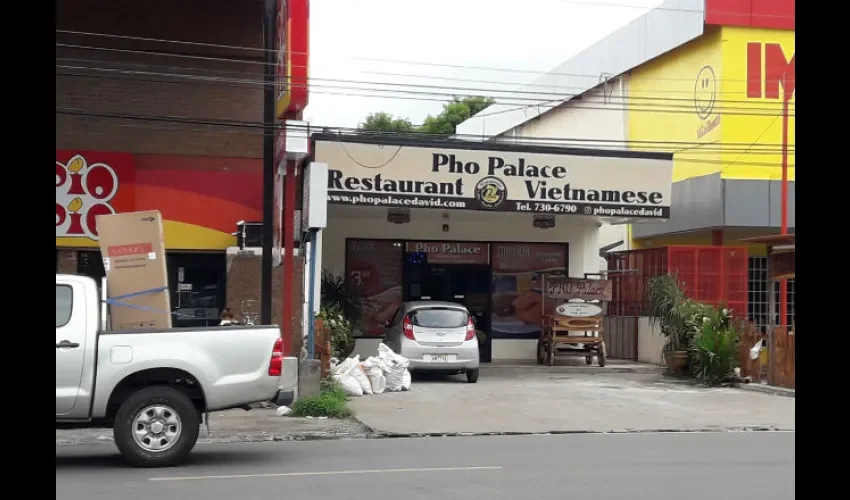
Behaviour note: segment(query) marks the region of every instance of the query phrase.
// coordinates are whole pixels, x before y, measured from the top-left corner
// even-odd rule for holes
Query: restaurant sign
[[[370,143],[371,138],[316,136],[314,146],[315,160],[329,165],[328,189],[329,204],[504,211],[615,217],[667,219],[670,214],[672,171],[672,154],[656,153],[539,148],[526,152],[486,145],[486,150],[479,144],[466,145],[449,142],[442,145],[423,146],[385,140],[382,144]]]
[[[430,264],[456,264],[485,265],[489,264],[489,245],[485,243],[441,242],[408,242],[406,245],[406,252],[422,253],[427,255],[427,262]]]
[[[568,300],[579,299],[587,301],[593,300],[606,301],[611,301],[613,289],[611,280],[576,279],[559,276],[545,276],[545,283],[546,297],[553,299]]]

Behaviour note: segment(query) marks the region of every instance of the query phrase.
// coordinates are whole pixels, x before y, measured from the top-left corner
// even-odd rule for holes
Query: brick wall
[[[75,47],[57,46],[56,91],[56,147],[158,154],[257,158],[262,157],[262,129],[257,126],[262,120],[262,101],[263,51],[122,39],[59,32],[56,43]],[[154,0],[133,4],[104,0],[61,0],[57,5],[57,30],[196,42],[237,47],[262,48],[262,0]],[[181,117],[182,124],[157,121],[156,117]],[[243,126],[218,126],[208,122],[240,122]],[[128,119],[128,115],[149,119]]]
[[[77,273],[77,250],[61,249],[57,249],[58,255],[58,266],[57,273],[64,274],[73,274]]]
[[[238,319],[241,315],[243,301],[248,300],[255,301],[257,314],[259,314],[262,261],[262,257],[248,250],[235,254],[228,255],[227,294],[227,305]],[[304,298],[303,289],[303,273],[304,263],[301,257],[295,256],[294,261],[295,270],[293,299],[294,305],[294,314],[289,323],[291,325],[293,353],[297,355],[301,348],[303,331],[302,324],[303,311],[302,306]],[[282,299],[282,279],[283,267],[273,269],[272,321],[275,324],[281,325]]]

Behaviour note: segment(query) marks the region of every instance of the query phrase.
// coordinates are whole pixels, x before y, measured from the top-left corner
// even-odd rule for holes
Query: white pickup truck
[[[195,446],[204,415],[214,411],[246,407],[250,403],[275,400],[279,390],[283,359],[279,328],[275,326],[229,327],[104,331],[106,309],[95,279],[76,275],[56,275],[56,429],[91,427],[113,428],[115,443],[122,454],[134,465],[144,467],[174,466],[183,461]]]

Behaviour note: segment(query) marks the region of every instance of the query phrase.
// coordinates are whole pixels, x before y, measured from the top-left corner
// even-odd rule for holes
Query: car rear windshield
[[[464,311],[455,309],[443,308],[428,308],[426,309],[417,309],[410,313],[411,322],[415,326],[430,328],[456,328],[466,326],[468,319],[468,314]]]

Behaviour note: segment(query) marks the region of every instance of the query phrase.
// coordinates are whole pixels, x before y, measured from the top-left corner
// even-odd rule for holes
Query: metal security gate
[[[638,321],[637,317],[631,316],[606,316],[604,319],[605,345],[608,357],[614,359],[637,360],[637,341]]]

